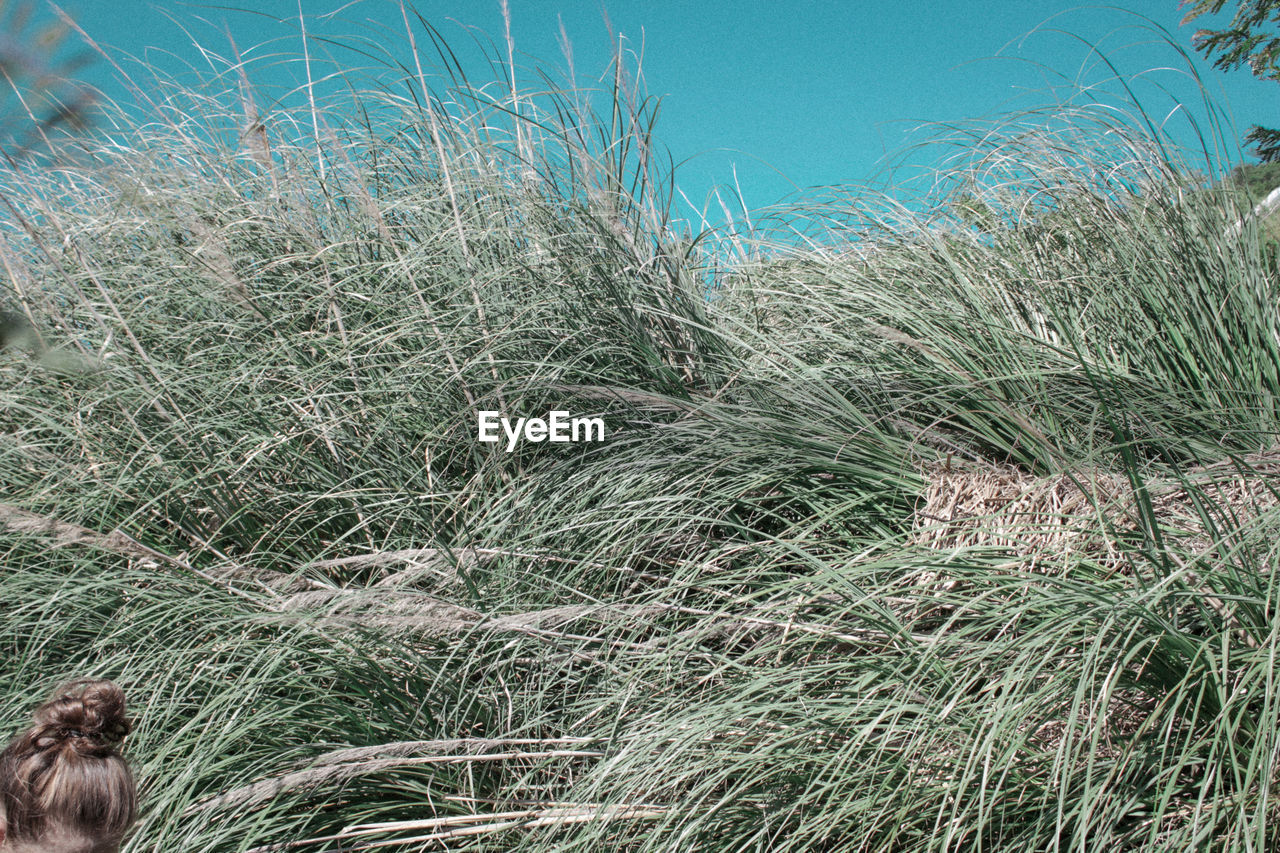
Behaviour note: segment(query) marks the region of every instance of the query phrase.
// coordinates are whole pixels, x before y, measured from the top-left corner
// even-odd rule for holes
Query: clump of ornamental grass
[[[0,670],[17,691],[0,715],[15,726],[27,701],[70,674],[104,674],[124,686],[140,719],[131,750],[145,805],[130,850],[652,850],[1265,849],[1275,843],[1277,490],[1277,267],[1234,197],[1198,182],[1149,129],[1087,110],[1041,115],[987,134],[927,215],[863,219],[808,247],[687,233],[672,217],[673,178],[652,135],[656,104],[629,82],[622,54],[603,93],[519,90],[509,65],[494,69],[503,87],[432,83],[416,43],[439,34],[406,12],[406,77],[292,111],[261,104],[239,59],[205,89],[150,87],[157,110],[37,153],[0,173],[5,315],[23,317],[20,345],[0,351],[0,598]],[[604,443],[506,447],[476,441],[478,411],[538,416],[555,407],[606,420]],[[838,223],[851,209],[841,198],[799,211],[812,222]]]

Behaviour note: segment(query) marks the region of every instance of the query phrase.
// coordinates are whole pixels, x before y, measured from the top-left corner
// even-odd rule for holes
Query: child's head
[[[83,680],[69,683],[36,710],[33,725],[13,738],[0,756],[0,851],[55,853],[114,853],[134,819],[137,806],[136,788],[127,764],[117,749],[130,730],[123,692],[111,681]]]

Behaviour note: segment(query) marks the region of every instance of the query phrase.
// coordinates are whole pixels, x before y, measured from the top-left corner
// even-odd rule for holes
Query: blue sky
[[[656,136],[678,162],[679,184],[697,207],[716,186],[737,186],[749,208],[762,209],[812,187],[868,182],[883,174],[886,156],[901,152],[926,123],[970,120],[1049,104],[1071,81],[1098,84],[1113,75],[1093,49],[1098,48],[1133,83],[1144,108],[1181,140],[1194,141],[1185,115],[1204,117],[1199,93],[1178,50],[1163,41],[1158,27],[1189,52],[1193,26],[1178,26],[1183,13],[1175,0],[1135,0],[1105,7],[1027,0],[932,0],[928,3],[893,0],[611,0],[509,0],[518,65],[528,68],[536,60],[561,71],[567,66],[559,41],[561,23],[570,40],[578,82],[593,83],[609,61],[612,29],[639,58],[648,92],[663,98]],[[297,0],[264,0],[251,4],[148,3],[141,0],[63,0],[62,6],[96,39],[120,56],[131,55],[174,71],[188,66],[209,71],[195,44],[228,57],[227,28],[245,57],[256,59],[253,78],[264,83],[299,82],[301,45]],[[370,40],[401,57],[409,56],[404,29],[395,0],[302,0],[301,8],[312,36]],[[489,74],[476,38],[502,40],[504,24],[497,0],[418,0],[414,7],[442,32],[475,81]],[[1280,90],[1241,71],[1226,75],[1196,56],[1194,66],[1241,133],[1252,123],[1280,124]],[[114,98],[127,97],[108,66],[101,62],[82,75]],[[317,40],[311,50],[344,64],[369,61]]]

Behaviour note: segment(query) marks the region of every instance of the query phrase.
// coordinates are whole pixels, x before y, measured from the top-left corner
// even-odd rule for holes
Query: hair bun
[[[35,713],[35,723],[41,731],[38,740],[49,745],[62,742],[74,743],[78,751],[91,752],[114,749],[131,731],[131,721],[127,718],[124,693],[116,684],[107,680],[86,680],[73,681],[59,689],[53,698],[39,707]]]

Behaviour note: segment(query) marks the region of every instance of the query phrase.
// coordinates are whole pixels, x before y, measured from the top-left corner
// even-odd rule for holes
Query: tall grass
[[[1202,186],[1139,125],[1106,121],[1089,109],[991,133],[973,161],[952,172],[967,194],[938,200],[942,217],[862,223],[863,242],[808,249],[757,244],[734,253],[672,221],[673,182],[653,135],[655,108],[617,66],[604,93],[430,86],[416,52],[404,80],[293,114],[264,112],[240,66],[229,68],[222,91],[174,91],[146,122],[120,117],[109,135],[78,137],[0,173],[6,312],[26,318],[23,344],[0,352],[0,592],[6,727],[59,679],[92,672],[124,684],[140,723],[130,751],[144,789],[144,816],[128,850],[916,850],[1269,849],[1275,846],[1277,493],[1271,481],[1280,375],[1276,264],[1233,196]],[[1124,480],[1129,504],[1094,499],[1073,519],[1096,546],[1066,548],[995,503],[986,517],[931,519],[920,504],[932,476],[961,469]],[[606,419],[604,444],[495,446],[475,440],[477,411],[539,416],[553,407]],[[967,522],[977,538],[940,548],[921,527]],[[838,200],[803,213],[834,222],[848,210]],[[415,46],[433,33],[406,12]],[[1246,486],[1226,492],[1203,472]]]

